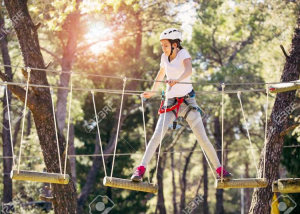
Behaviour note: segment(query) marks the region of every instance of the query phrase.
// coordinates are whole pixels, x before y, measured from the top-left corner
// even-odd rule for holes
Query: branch
[[[285,56],[287,61],[289,61],[290,58],[286,52],[283,46],[281,44],[280,47],[282,51]]]
[[[247,141],[248,139],[249,141],[248,136],[245,130],[243,128],[241,123],[239,126],[239,128],[242,134],[246,137],[247,137]],[[250,141],[252,142],[259,148],[260,148],[258,144],[256,142]],[[250,131],[248,129],[250,137],[251,137],[251,135],[255,135],[252,133],[251,134],[250,136]],[[263,138],[262,138],[263,140],[265,139]]]
[[[92,46],[100,42],[105,42],[114,40],[118,40],[125,37],[134,37],[138,34],[142,33],[149,32],[149,30],[153,30],[153,28],[151,29],[144,30],[138,31],[133,32],[135,33],[128,32],[130,31],[126,32],[125,30],[124,34],[121,35],[113,38],[97,40],[97,41],[89,43],[90,44],[79,46],[81,47],[76,48],[76,52],[84,51],[91,47]],[[81,54],[80,52],[79,54]]]
[[[175,145],[182,133],[185,129],[185,127],[181,128],[180,130],[175,137],[171,144],[166,148],[164,152],[167,152]]]
[[[12,85],[8,84],[7,86],[13,93],[14,94],[24,103],[25,101],[26,91],[21,87],[17,85]],[[33,110],[36,105],[35,104],[35,98],[30,94],[28,94],[27,103],[27,107],[31,108],[29,109],[32,110]],[[13,82],[9,77],[7,74],[3,74],[0,69],[0,78],[4,81],[13,83]]]
[[[78,52],[82,50],[84,51],[88,49],[92,46],[100,42],[110,41],[112,39],[107,39],[109,40],[98,40],[89,44],[85,45],[82,46],[77,48],[77,50]]]
[[[230,126],[226,126],[228,127],[224,130],[224,133],[230,132],[228,131],[231,130],[235,125],[238,121],[238,119],[235,123],[234,121]]]
[[[33,30],[36,34],[38,29],[41,25],[41,22],[39,22],[34,26]]]
[[[17,70],[17,67],[19,67],[19,63],[15,66],[17,66],[14,70],[12,76],[12,80]]]
[[[49,69],[47,68],[50,66],[52,62],[51,60],[45,67],[45,69]]]
[[[202,184],[203,176],[202,176],[199,182],[196,192],[195,198],[199,195],[199,191],[201,187]]]
[[[23,75],[25,78],[26,80],[28,78],[28,74],[26,70],[23,68],[21,68],[21,71]]]
[[[226,62],[226,66],[232,61],[233,61],[238,53],[248,44],[254,43],[253,42],[253,36],[254,35],[250,34],[247,39],[241,42],[239,42],[241,43],[236,46],[238,47],[235,47],[235,51],[234,52],[229,58],[227,64]]]
[[[189,154],[186,158],[186,163],[184,168],[184,172],[182,173],[187,174],[185,173],[187,170],[187,168],[190,161],[190,159],[193,154],[193,153],[197,146],[198,142],[197,140],[196,140]]]
[[[216,42],[214,36],[217,29],[218,28],[215,28],[212,33],[212,38],[213,46],[216,51],[219,58],[218,62],[222,67],[223,65],[222,57],[216,46]]]
[[[295,124],[289,127],[285,130],[280,133],[280,138],[284,137],[288,132],[298,127],[300,124]]]
[[[52,52],[42,47],[39,48],[52,56],[60,62],[62,60],[58,57],[60,56],[58,56]]]
[[[157,2],[151,5],[149,5],[147,6],[142,8],[142,6],[139,10],[139,12],[141,12],[147,9],[149,9],[149,8],[159,4],[159,1],[157,4]]]

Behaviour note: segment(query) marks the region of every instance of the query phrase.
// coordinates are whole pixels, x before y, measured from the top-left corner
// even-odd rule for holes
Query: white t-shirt
[[[163,53],[161,57],[161,61],[160,66],[161,68],[165,68],[167,79],[175,79],[181,76],[181,75],[184,71],[184,65],[183,63],[184,59],[191,58],[189,54],[185,49],[181,49],[177,54],[177,56],[170,63],[168,60],[168,56]],[[176,85],[172,86],[171,90],[167,92],[168,94],[168,98],[181,97],[189,93],[193,88],[192,84],[174,84]],[[190,77],[189,75],[188,77],[179,82],[191,82]],[[168,90],[169,86],[167,89]]]

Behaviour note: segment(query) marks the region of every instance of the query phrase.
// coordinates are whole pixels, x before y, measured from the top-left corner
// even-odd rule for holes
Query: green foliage
[[[285,59],[278,47],[280,43],[287,47],[290,43],[297,10],[295,4],[282,1],[267,2],[263,1],[195,1],[196,21],[191,23],[192,33],[190,40],[184,38],[183,46],[191,54],[193,61],[193,82],[218,83],[213,85],[194,84],[195,91],[203,91],[197,94],[197,102],[206,113],[207,135],[216,148],[215,127],[215,119],[221,121],[221,95],[209,92],[221,90],[220,84],[225,82],[225,90],[264,89],[265,85],[229,85],[235,82],[241,83],[270,82],[279,80]],[[49,51],[43,53],[45,62],[52,61],[51,69],[60,70],[64,61],[63,46],[68,42],[69,30],[75,27],[78,38],[78,47],[75,51],[76,59],[71,70],[89,74],[100,74],[110,76],[141,78],[153,81],[159,69],[161,50],[158,38],[161,31],[168,27],[180,27],[188,13],[181,12],[186,3],[178,6],[165,1],[110,0],[104,3],[96,0],[84,1],[80,4],[81,22],[79,26],[70,26],[71,20],[67,18],[76,8],[76,1],[28,0],[28,7],[34,23],[43,22],[39,32],[40,46]],[[242,174],[246,177],[256,177],[256,172],[239,101],[235,93],[225,94],[224,135],[225,148],[230,150],[225,155],[227,168],[238,178]],[[133,153],[133,155],[118,155],[115,160],[114,177],[129,178],[134,168],[140,162],[145,149],[140,97],[126,95],[122,114],[127,116],[118,136],[117,153]],[[86,91],[82,92],[74,91],[71,114],[75,127],[75,137],[77,180],[78,194],[84,185],[94,158],[86,155],[93,155],[97,147],[97,129],[87,130],[86,126],[95,120],[95,116],[91,94]],[[107,188],[102,185],[103,167],[98,169],[97,180],[84,207],[84,212],[88,213],[89,205],[97,195],[108,195],[116,205],[112,213],[154,213],[157,199],[155,195],[138,192]],[[259,92],[242,93],[242,101],[257,161],[264,141],[264,123],[266,94]],[[97,112],[103,111],[109,105],[112,109],[101,119],[99,126],[104,149],[111,139],[115,117],[119,113],[120,95],[99,92],[95,94]],[[174,147],[176,194],[176,203],[180,203],[180,183],[183,161],[195,141],[195,137],[191,132],[185,131]],[[123,79],[116,79],[83,75],[74,75],[74,87],[94,89],[103,89],[122,90]],[[29,169],[43,170],[44,166],[33,126],[30,136],[26,137],[23,155],[36,158],[23,160],[22,167]],[[202,176],[201,155],[192,155],[187,176],[186,204],[195,196],[195,191]],[[38,200],[38,196],[42,191],[42,184],[14,182],[14,196],[23,195],[23,201]],[[145,103],[146,128],[148,142],[151,137],[156,123],[160,98],[153,98]],[[295,149],[283,149],[282,163],[292,176],[299,176],[299,150]],[[170,159],[168,155],[164,171],[164,182],[165,202],[168,214],[173,212]],[[224,207],[226,213],[240,213],[240,190],[229,190],[224,193]],[[90,32],[91,24],[100,17],[104,25],[113,31],[102,37],[98,34],[91,37]],[[21,64],[22,58],[18,50],[16,37],[9,35],[9,46],[13,65]],[[152,82],[127,81],[126,90],[136,90],[140,93],[151,88]],[[212,174],[209,173],[209,203],[211,213],[215,210],[215,193]],[[176,132],[168,131],[162,149],[166,148],[174,138]],[[59,81],[59,75],[48,73],[48,81],[56,86]],[[298,144],[297,136],[289,136],[284,145]],[[156,164],[154,156],[149,167],[152,180]],[[107,172],[111,171],[112,155],[106,162]],[[14,81],[19,82],[23,79],[19,71],[15,73]],[[140,52],[138,47],[138,31],[142,32]],[[26,212],[37,213],[42,209],[26,208]],[[300,203],[298,195],[292,195],[296,201]],[[249,164],[249,172],[245,170],[245,164]],[[270,94],[270,104],[275,99]],[[19,145],[20,135],[16,147],[17,153]],[[200,212],[202,204],[194,212]],[[199,146],[196,153],[201,153]],[[14,99],[14,103],[21,104]],[[180,11],[178,16],[176,9]]]

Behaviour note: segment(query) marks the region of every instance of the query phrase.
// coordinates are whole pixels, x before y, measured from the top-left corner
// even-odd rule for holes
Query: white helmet
[[[167,39],[173,40],[178,39],[179,39],[181,43],[182,41],[182,37],[181,33],[178,29],[174,28],[169,28],[165,30],[161,33],[160,38],[160,40]]]

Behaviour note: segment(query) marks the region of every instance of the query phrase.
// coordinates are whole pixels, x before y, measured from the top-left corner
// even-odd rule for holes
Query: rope
[[[91,92],[89,91],[94,90],[95,92],[99,92],[115,94],[122,94],[122,90],[103,89],[83,88],[78,88],[73,87],[73,90],[80,91],[86,91]],[[251,89],[249,90],[227,90],[223,93],[229,94],[234,93],[234,94],[240,91],[244,93],[247,92],[265,92],[265,89]],[[70,87],[63,87],[47,85],[31,84],[29,84],[30,87],[34,87],[49,88],[57,89],[70,90]],[[140,96],[141,93],[146,91],[128,90],[127,91],[126,89],[124,94]],[[28,84],[24,83],[4,82],[0,82],[0,84],[5,85],[5,84],[10,85],[25,86]],[[195,91],[196,93],[200,94],[208,94],[206,93],[213,94],[219,94],[222,92],[218,91]],[[152,92],[158,94],[155,96],[160,96],[161,92],[157,91],[147,91],[148,92]]]
[[[66,177],[66,173],[67,161],[68,153],[69,139],[70,123],[71,110],[72,100],[73,84],[72,82],[73,72],[71,72],[70,77],[70,87],[71,85],[70,94],[69,106],[68,113],[68,118],[67,135],[67,142],[65,150],[65,156],[64,173],[64,180]]]
[[[142,112],[143,121],[144,133],[145,147],[145,151],[147,148],[147,142],[146,131],[145,118],[144,111],[143,98],[141,94],[141,98]],[[150,183],[150,172],[148,169],[148,183]]]
[[[102,148],[102,144],[100,132],[99,126],[98,122],[99,124],[97,113],[95,101],[94,95],[94,91],[91,91],[93,102],[94,109],[96,121],[98,135],[99,137],[99,141],[100,147],[102,158],[104,168],[105,176],[106,177],[107,177],[107,173],[105,163],[103,152]]]
[[[241,99],[241,92],[240,94],[238,91],[237,96],[240,102],[242,112],[245,126],[246,127],[247,135],[248,137],[251,150],[251,151],[255,165],[257,171],[258,173],[258,169],[256,160],[255,155],[253,150],[253,146],[251,140],[251,139],[248,128],[247,122],[245,116],[243,107]]]
[[[84,88],[74,88],[73,86],[73,90],[84,91],[88,91],[89,93],[92,89],[93,90],[96,92],[101,92],[117,94],[121,94],[122,92],[120,93],[121,90],[103,89]],[[35,87],[48,88],[62,89],[66,90],[70,90],[70,87],[63,87],[47,85],[29,84],[29,86]],[[5,85],[5,84],[10,85],[24,86],[28,85],[25,83],[21,83],[7,82],[0,82],[0,84]],[[129,90],[123,94],[135,95],[140,96],[140,92],[141,93],[145,91],[139,91]],[[159,93],[158,91],[154,91],[155,93]]]
[[[196,150],[192,152],[193,151],[188,150],[186,150],[181,151],[165,152],[161,152],[162,154],[167,153],[165,154],[174,153],[203,153],[203,151],[201,150]],[[70,157],[101,157],[102,155],[100,154],[79,154],[75,155],[67,155]],[[140,155],[144,155],[144,153],[138,153],[134,152],[136,153],[116,153],[116,156],[123,156]],[[240,148],[236,149],[224,149],[224,151],[240,151],[249,150],[252,148]],[[284,149],[289,148],[299,148],[300,146],[300,145],[297,145],[293,146],[285,146],[283,147]],[[0,159],[9,159],[14,158],[11,156],[0,156]],[[36,156],[22,156],[22,158],[36,158]],[[114,154],[110,153],[112,154],[103,154],[104,157],[105,156],[113,156]],[[258,148],[253,148],[254,150],[258,150]],[[217,150],[215,151],[221,151],[221,149]],[[157,154],[158,154],[158,152],[154,152]]]
[[[110,183],[112,180],[113,173],[114,167],[115,156],[118,140],[120,121],[122,113],[123,102],[124,94],[127,78],[125,76],[123,79],[123,88],[121,101],[121,105],[120,110],[118,123],[117,130],[116,138],[115,143],[114,153],[112,167],[111,174]]]
[[[26,92],[24,105],[23,114],[22,128],[21,133],[21,139],[20,146],[19,159],[17,168],[17,172],[19,175],[20,168],[21,156],[23,140],[24,128],[26,112],[27,103],[28,95],[28,91],[29,85],[28,87],[30,76],[30,69],[27,69],[28,76],[27,77]]]
[[[55,73],[71,73],[68,71],[60,71],[49,69],[45,69],[29,67],[26,67],[11,65],[0,64],[0,66],[5,67],[17,68],[26,69],[30,69],[38,71],[52,72]],[[82,72],[72,72],[73,74],[80,75],[85,75],[95,77],[99,77],[117,79],[124,79],[124,77],[112,76],[97,74],[90,74]],[[247,83],[226,83],[226,85],[258,85],[275,84],[279,84],[283,82],[268,82],[267,83],[263,82],[249,82]],[[187,84],[206,85],[220,85],[220,83],[216,83],[212,82],[213,83],[205,82],[200,83],[194,82],[179,82],[175,84]],[[164,83],[165,81],[150,80],[137,78],[125,78],[132,81],[157,82],[162,82]],[[284,82],[284,83],[288,83],[286,82]]]
[[[165,120],[167,112],[166,109],[167,111],[168,101],[168,91],[170,90],[166,90],[166,93],[164,105],[165,107],[164,106],[165,111],[164,114],[163,123],[161,137],[159,147],[157,162],[155,173],[157,177],[158,172],[158,168],[160,157],[161,147],[163,138],[163,134],[164,130]]]
[[[60,170],[60,174],[62,174],[62,167],[61,160],[60,151],[58,137],[56,122],[55,110],[54,106],[53,97],[53,88],[50,88],[51,99],[53,112],[54,123],[55,127],[56,140],[58,152],[59,164]]]
[[[269,91],[269,87],[267,83],[266,88],[267,97],[266,106],[266,114],[265,129],[265,135],[264,150],[264,165],[263,178],[265,178],[265,174],[266,158],[266,151],[267,137],[267,133],[268,117],[268,105]]]
[[[7,101],[6,106],[7,104],[8,119],[9,125],[10,137],[12,152],[13,159],[13,163],[14,167],[16,165],[15,160],[14,149],[13,140],[12,133],[11,122],[10,113],[10,109],[8,95],[8,89],[7,85],[5,85],[6,89],[5,87],[6,91],[6,103]]]
[[[221,173],[221,184],[223,181],[223,173],[224,169],[223,171],[224,157],[224,91],[225,85],[226,84],[222,83],[222,101],[221,105],[222,105],[221,113],[222,111],[221,115],[222,127],[221,125],[222,132],[221,130],[222,140],[222,161],[221,159],[222,164],[220,165],[222,166],[221,170],[222,168]]]

